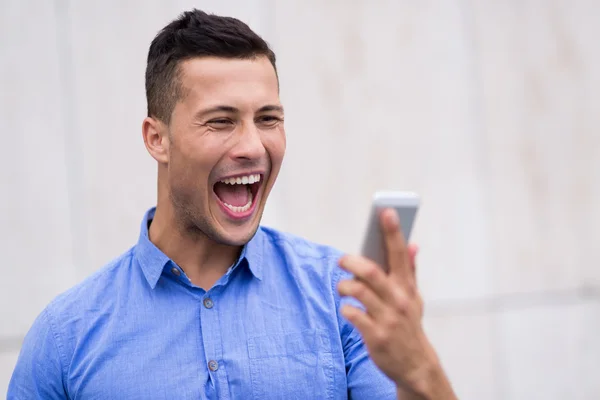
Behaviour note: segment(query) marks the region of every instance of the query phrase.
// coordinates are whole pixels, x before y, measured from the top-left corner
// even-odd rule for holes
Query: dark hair
[[[276,58],[274,53],[266,42],[243,22],[235,18],[211,15],[197,9],[193,9],[182,14],[162,29],[152,41],[148,53],[145,80],[148,116],[154,117],[168,124],[173,110],[177,101],[185,95],[180,79],[180,63],[191,58],[208,56],[237,59],[248,59],[263,56],[268,58],[276,71]]]

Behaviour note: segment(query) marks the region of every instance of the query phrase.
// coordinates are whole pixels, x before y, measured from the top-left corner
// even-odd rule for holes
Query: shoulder
[[[293,275],[298,279],[307,279],[307,283],[313,286],[319,283],[327,283],[330,289],[335,290],[338,281],[349,275],[339,267],[339,260],[345,253],[339,249],[332,246],[315,242],[294,234],[267,227],[261,226],[260,230],[264,238],[264,250],[266,257],[274,258],[281,263],[285,270]]]
[[[114,305],[115,299],[119,291],[124,289],[123,284],[131,280],[132,270],[132,248],[118,257],[109,262],[74,286],[56,296],[44,309],[41,314],[56,336],[67,339],[71,337],[75,339],[86,329],[86,325],[102,314],[107,314]]]
[[[89,324],[101,314],[107,315],[118,287],[118,282],[122,282],[129,272],[132,256],[130,250],[107,264],[78,284],[58,295],[41,311],[33,322],[24,339],[19,361],[14,373],[13,386],[17,390],[21,384],[27,386],[37,385],[39,380],[47,379],[52,384],[57,382],[58,377],[64,377],[69,364],[70,356],[77,341],[86,330]],[[32,365],[40,365],[39,369],[31,369]]]

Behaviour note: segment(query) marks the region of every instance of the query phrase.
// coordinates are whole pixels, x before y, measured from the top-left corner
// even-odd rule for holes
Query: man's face
[[[282,108],[279,97],[278,81],[273,67],[266,57],[243,60],[206,57],[187,60],[181,64],[181,83],[185,94],[174,107],[169,128],[169,145],[167,170],[169,195],[174,207],[176,216],[185,227],[200,231],[215,242],[232,245],[241,245],[250,240],[257,230],[267,198],[280,170],[286,145]]]

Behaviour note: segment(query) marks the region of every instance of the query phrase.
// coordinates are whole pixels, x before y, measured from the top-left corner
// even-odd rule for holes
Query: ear
[[[159,163],[168,164],[169,144],[168,129],[166,125],[160,121],[150,117],[144,119],[142,126],[142,131],[144,143],[151,156]]]

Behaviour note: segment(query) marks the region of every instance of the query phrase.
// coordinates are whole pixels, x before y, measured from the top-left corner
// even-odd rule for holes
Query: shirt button
[[[214,305],[213,301],[209,298],[205,298],[203,301],[204,306],[208,309],[211,309]]]
[[[217,361],[212,360],[208,362],[208,366],[211,371],[213,371],[213,372],[218,370],[218,365]]]
[[[171,270],[172,273],[176,276],[180,276],[181,272],[175,267],[174,266]]]

